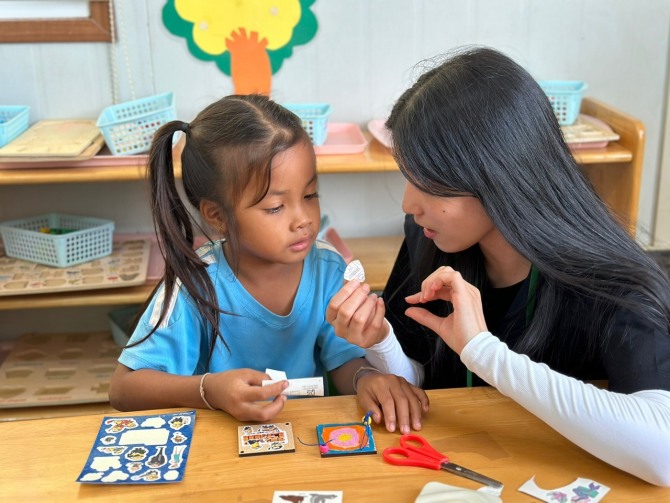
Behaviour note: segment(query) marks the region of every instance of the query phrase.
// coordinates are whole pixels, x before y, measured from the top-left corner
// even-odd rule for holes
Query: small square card
[[[343,491],[275,491],[273,496],[272,503],[284,503],[288,502],[295,503],[343,503]]]
[[[374,454],[377,452],[372,432],[372,428],[368,425],[362,422],[356,423],[328,424],[317,425],[317,437],[319,445],[326,445],[328,449],[321,450],[321,457],[329,457],[349,455],[370,454]]]
[[[146,416],[104,417],[89,457],[77,481],[84,483],[109,484],[140,484],[177,482],[182,480],[192,437],[195,419],[195,410],[184,412]]]
[[[282,423],[257,425],[247,425],[238,427],[238,442],[239,456],[245,456],[282,453],[291,452],[295,452],[295,446],[291,422]]]

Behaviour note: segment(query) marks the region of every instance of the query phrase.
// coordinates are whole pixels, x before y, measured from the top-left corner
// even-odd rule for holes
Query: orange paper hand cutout
[[[270,61],[266,48],[268,43],[265,38],[258,40],[258,33],[253,31],[248,35],[243,27],[231,33],[230,38],[226,38],[226,45],[231,57],[231,73],[235,94],[259,94],[270,95],[272,75]]]

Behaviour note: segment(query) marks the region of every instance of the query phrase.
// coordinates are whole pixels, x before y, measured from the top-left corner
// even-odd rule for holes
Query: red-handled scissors
[[[417,466],[437,470],[441,469],[470,479],[486,485],[494,489],[502,490],[503,486],[501,482],[495,480],[451,462],[447,456],[437,451],[422,436],[411,434],[405,434],[400,437],[400,447],[392,447],[386,448],[383,452],[384,459],[389,463],[404,466]]]

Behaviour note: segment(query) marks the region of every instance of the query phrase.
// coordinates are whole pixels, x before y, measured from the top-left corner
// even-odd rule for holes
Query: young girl
[[[408,182],[402,205],[408,216],[405,241],[384,294],[385,302],[369,296],[367,287],[349,283],[332,299],[327,315],[339,335],[368,349],[367,357],[374,365],[428,388],[489,384],[509,396],[573,442],[608,463],[654,484],[670,486],[670,282],[664,271],[635,243],[589,186],[565,143],[547,97],[529,74],[506,56],[485,47],[461,52],[423,75],[397,102],[387,122],[392,134],[395,158]],[[382,409],[384,415],[397,413],[392,404],[380,406],[376,396],[405,379],[369,372],[360,378],[358,387],[364,407]],[[417,404],[404,412],[399,423],[420,425],[421,408]],[[607,379],[607,390],[586,382]]]
[[[227,96],[204,109],[190,124],[175,120],[163,126],[155,135],[150,153],[151,204],[160,245],[166,264],[164,280],[152,297],[121,357],[110,387],[110,401],[119,411],[167,407],[206,407],[223,410],[240,420],[269,421],[282,410],[286,398],[280,392],[289,384],[285,381],[262,388],[266,368],[286,371],[288,378],[322,376],[328,371],[340,393],[353,393],[352,379],[358,368],[366,364],[363,350],[337,337],[325,318],[326,303],[342,284],[345,265],[341,256],[325,243],[316,241],[320,220],[315,153],[298,117],[265,96]],[[223,236],[193,252],[194,230],[202,225],[192,219],[175,183],[172,155],[173,134],[181,130],[186,137],[182,155],[183,192],[203,223]]]

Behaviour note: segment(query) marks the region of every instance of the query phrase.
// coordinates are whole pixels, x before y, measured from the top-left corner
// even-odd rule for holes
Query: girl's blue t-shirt
[[[291,312],[283,317],[268,310],[254,299],[236,278],[225,258],[220,242],[208,243],[197,252],[208,265],[207,269],[212,279],[221,308],[229,314],[220,315],[220,328],[228,348],[218,339],[208,366],[209,334],[189,295],[180,287],[170,299],[165,299],[164,285],[158,289],[131,336],[130,343],[140,340],[150,332],[158,319],[163,302],[169,302],[168,314],[158,330],[147,339],[135,346],[125,348],[119,359],[120,363],[134,370],[153,369],[176,375],[194,375],[249,367],[263,372],[268,368],[285,371],[289,379],[319,376],[355,358],[364,357],[364,350],[336,336],[332,327],[325,319],[326,307],[331,298],[342,286],[345,263],[337,251],[328,243],[316,241],[305,259],[301,279]]]

